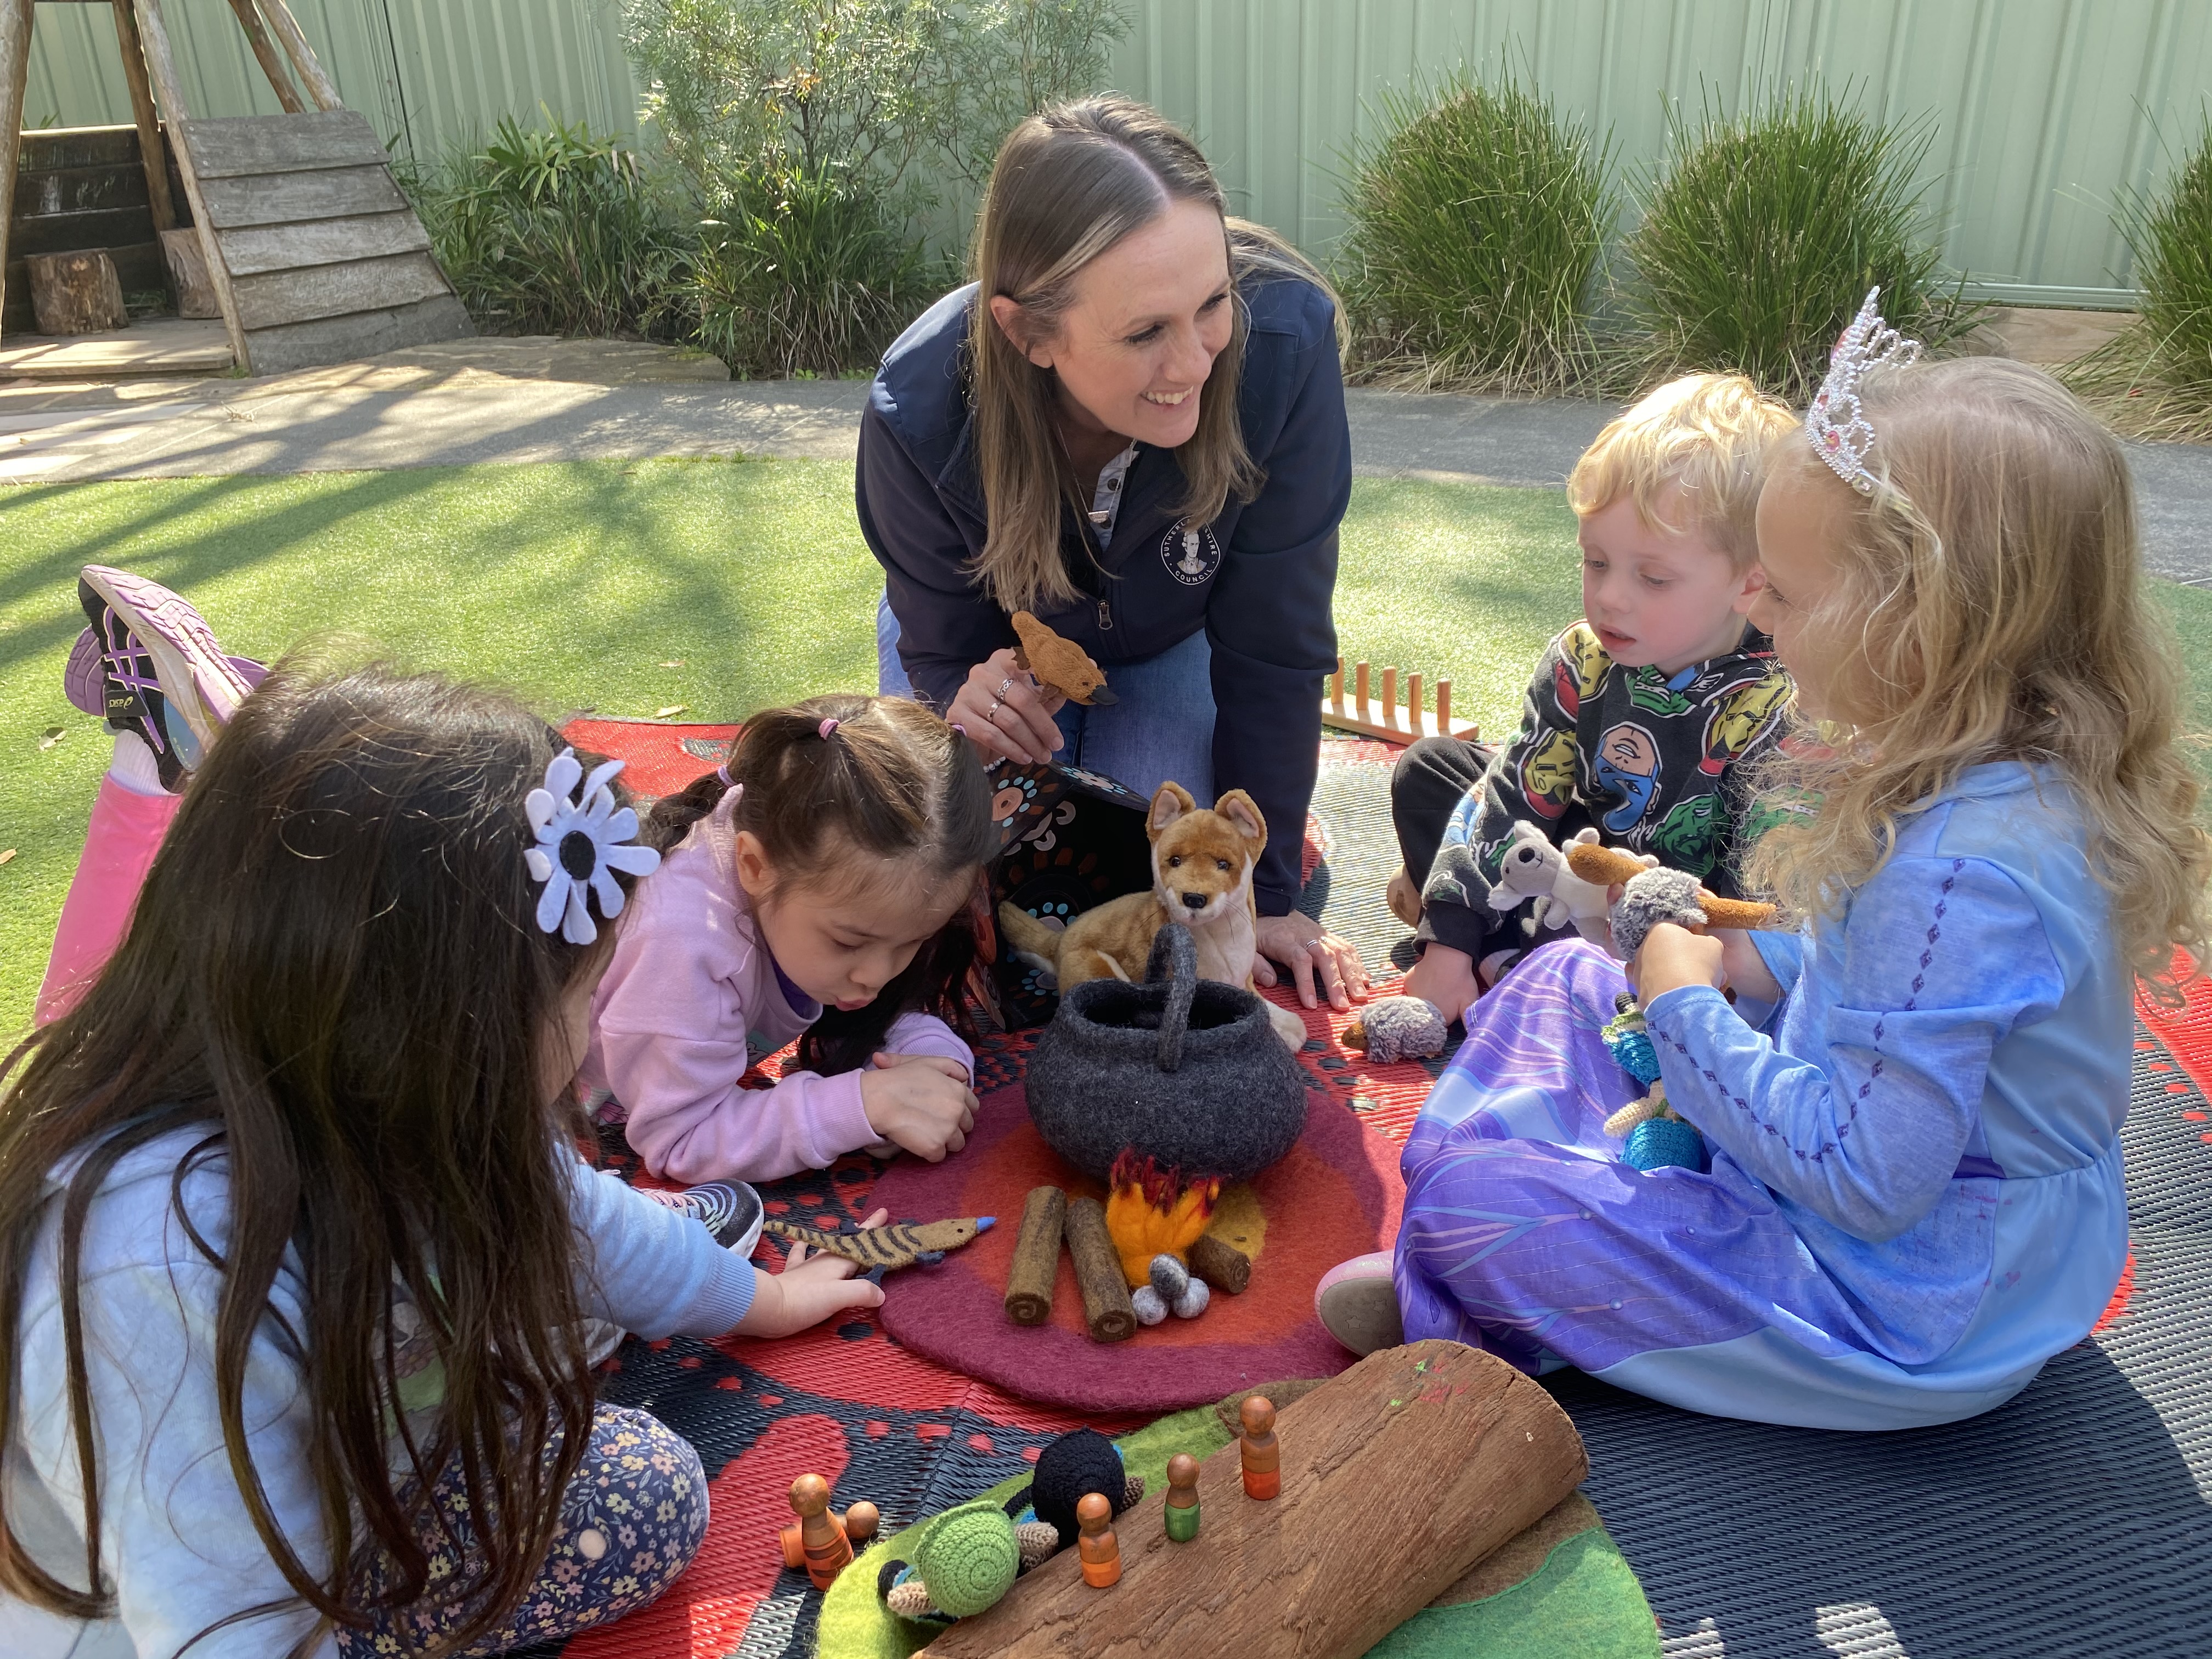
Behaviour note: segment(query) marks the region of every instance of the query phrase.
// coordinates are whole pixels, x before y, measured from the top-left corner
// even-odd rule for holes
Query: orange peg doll
[[[1109,1500],[1100,1493],[1086,1494],[1076,1506],[1079,1529],[1079,1553],[1084,1582],[1095,1588],[1110,1587],[1118,1582],[1122,1573],[1117,1540],[1111,1528],[1112,1511]]]
[[[1271,1500],[1280,1495],[1280,1447],[1274,1431],[1276,1411],[1272,1403],[1262,1396],[1255,1395],[1246,1398],[1239,1412],[1243,1431],[1239,1443],[1243,1486],[1249,1498]]]
[[[830,1512],[830,1486],[821,1475],[809,1474],[799,1477],[790,1489],[788,1502],[799,1518],[799,1532],[803,1563],[811,1581],[817,1589],[827,1591],[842,1569],[853,1559],[853,1549],[844,1527]]]
[[[1197,1487],[1200,1468],[1197,1460],[1187,1454],[1178,1454],[1170,1459],[1166,1470],[1170,1486],[1164,1509],[1164,1530],[1170,1541],[1188,1542],[1198,1534],[1200,1517]]]

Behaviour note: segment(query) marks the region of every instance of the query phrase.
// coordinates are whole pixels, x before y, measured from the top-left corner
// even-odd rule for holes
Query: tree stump
[[[25,256],[38,331],[53,337],[121,329],[128,321],[117,270],[106,251],[89,250]]]
[[[1196,1486],[1205,1522],[1194,1540],[1176,1543],[1164,1529],[1164,1494],[1152,1495],[1118,1518],[1121,1578],[1104,1592],[1085,1584],[1077,1551],[1067,1549],[1023,1579],[989,1611],[955,1625],[926,1650],[931,1659],[1139,1659],[1139,1656],[1266,1654],[1275,1659],[1354,1659],[1571,1493],[1587,1472],[1587,1459],[1571,1421],[1543,1389],[1501,1359],[1452,1341],[1428,1340],[1375,1353],[1279,1412],[1280,1497],[1267,1503],[1246,1498],[1235,1443],[1202,1464]]]
[[[216,319],[222,315],[219,301],[207,270],[200,234],[196,228],[166,229],[160,234],[164,256],[178,299],[178,315],[188,319]]]

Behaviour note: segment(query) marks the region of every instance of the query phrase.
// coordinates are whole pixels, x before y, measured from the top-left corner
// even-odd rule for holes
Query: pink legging
[[[105,775],[101,779],[79,863],[62,909],[53,948],[35,1006],[35,1023],[45,1024],[68,1012],[81,999],[120,941],[138,893],[181,799],[168,793],[152,795],[133,793]]]

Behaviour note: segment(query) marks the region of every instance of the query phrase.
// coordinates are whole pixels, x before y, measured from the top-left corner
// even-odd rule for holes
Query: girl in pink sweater
[[[946,1023],[976,947],[966,918],[979,872],[999,848],[988,785],[972,747],[936,715],[907,700],[841,693],[763,714],[748,723],[726,766],[655,806],[647,832],[665,854],[660,869],[640,885],[592,1006],[592,1041],[581,1078],[601,1115],[626,1117],[628,1139],[653,1175],[686,1183],[778,1179],[856,1149],[903,1149],[934,1162],[961,1148],[973,1125],[972,1052]],[[798,1037],[801,1066],[766,1091],[739,1086],[755,1053],[772,1052]]]

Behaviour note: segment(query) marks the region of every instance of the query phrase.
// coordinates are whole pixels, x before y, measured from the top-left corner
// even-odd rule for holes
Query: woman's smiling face
[[[1078,428],[1122,436],[1161,448],[1176,448],[1192,438],[1198,423],[1201,388],[1233,331],[1233,313],[1226,245],[1221,217],[1206,203],[1178,199],[1152,222],[1127,235],[1076,274],[1073,298],[1055,334],[1028,348],[1030,361],[1057,372],[1067,416]],[[1020,308],[1002,296],[993,301],[993,313],[1011,333]]]

